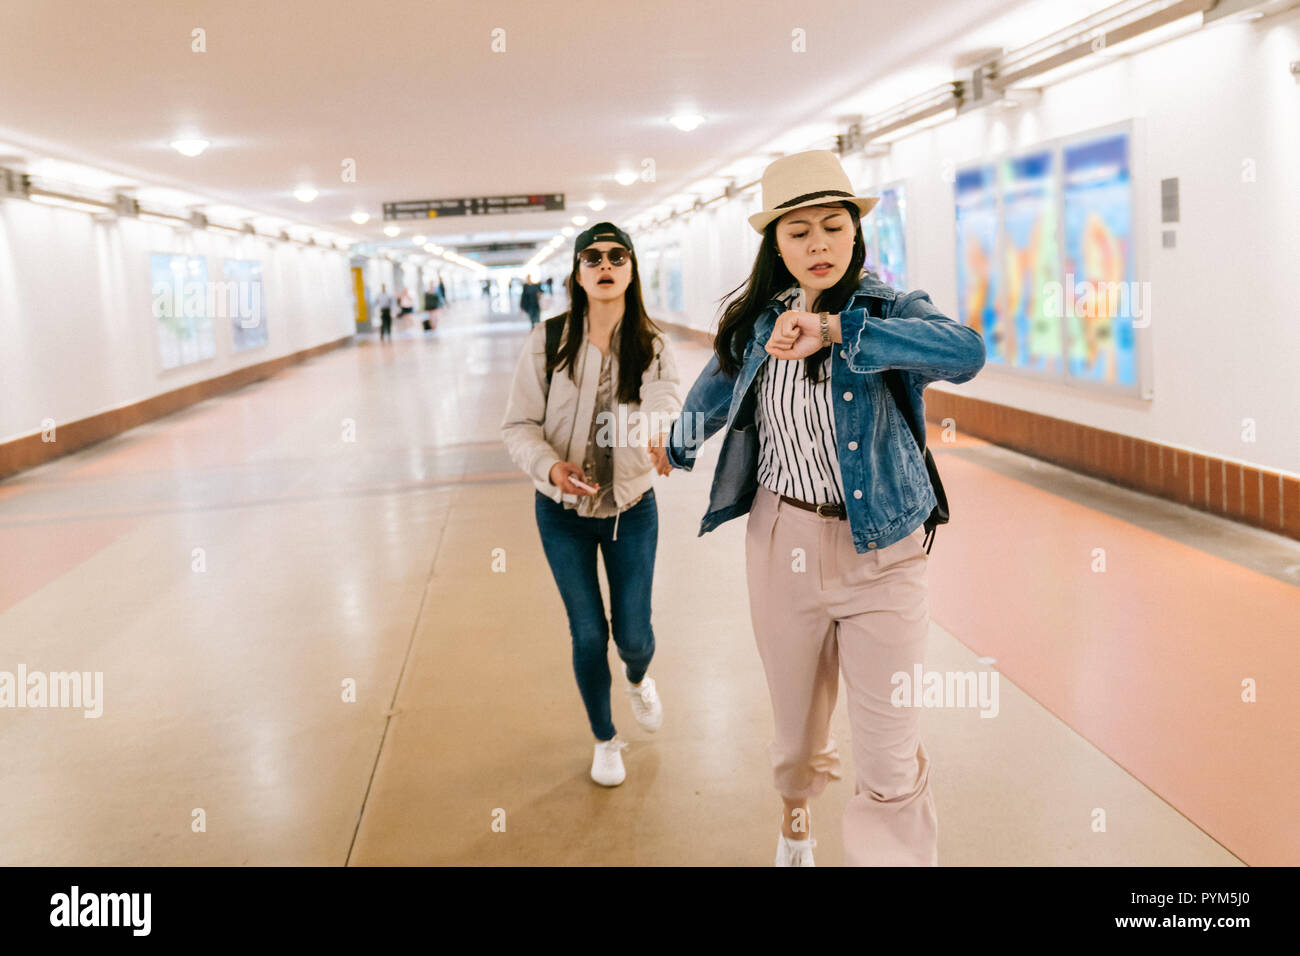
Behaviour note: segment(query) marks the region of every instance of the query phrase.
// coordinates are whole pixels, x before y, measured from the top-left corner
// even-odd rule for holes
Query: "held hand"
[[[661,434],[656,438],[651,439],[647,449],[658,475],[669,475],[674,467],[669,461],[665,447],[666,441],[666,435]]]
[[[561,461],[552,466],[548,477],[551,484],[559,487],[564,494],[586,496],[592,493],[574,485],[570,479],[575,478],[579,481],[597,488],[592,482],[588,482],[581,467],[568,462]]]
[[[792,311],[787,311],[778,316],[775,328],[766,346],[766,351],[777,358],[785,360],[799,360],[814,354],[822,348],[820,329],[820,316],[811,313]]]

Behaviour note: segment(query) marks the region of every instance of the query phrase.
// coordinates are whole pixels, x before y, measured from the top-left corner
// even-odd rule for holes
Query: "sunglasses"
[[[624,248],[615,248],[606,251],[591,249],[584,250],[578,254],[578,258],[581,263],[590,267],[599,267],[603,259],[607,256],[611,267],[619,267],[630,261],[630,253]]]

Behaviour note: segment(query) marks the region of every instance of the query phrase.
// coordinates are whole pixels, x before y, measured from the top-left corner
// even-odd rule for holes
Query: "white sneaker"
[[[632,708],[637,723],[648,732],[656,732],[662,726],[662,706],[658,696],[654,680],[646,675],[640,685],[627,685],[627,692],[631,700]]]
[[[811,838],[803,840],[789,840],[782,833],[779,837],[775,863],[777,867],[815,867],[812,850],[816,845],[816,841]]]
[[[611,787],[620,785],[624,780],[626,775],[620,751],[626,748],[627,743],[616,735],[608,741],[596,741],[592,765],[590,773],[592,780],[602,786]]]

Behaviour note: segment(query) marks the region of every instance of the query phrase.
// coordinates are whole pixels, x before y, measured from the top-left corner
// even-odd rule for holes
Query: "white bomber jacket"
[[[565,494],[548,480],[551,468],[559,461],[581,462],[592,423],[601,362],[601,351],[589,342],[579,351],[574,379],[570,378],[568,367],[554,371],[548,392],[545,367],[545,322],[539,322],[533,329],[514,374],[502,427],[503,438],[513,462],[533,478],[536,489],[556,502],[577,502],[578,496]],[[642,377],[640,404],[625,405],[617,402],[618,358],[616,345],[611,342],[611,374],[614,397],[614,423],[597,423],[599,439],[603,432],[613,440],[614,498],[620,511],[651,487],[655,472],[647,448],[653,425],[668,429],[681,411],[676,363],[666,336],[660,333],[654,341],[654,356]]]

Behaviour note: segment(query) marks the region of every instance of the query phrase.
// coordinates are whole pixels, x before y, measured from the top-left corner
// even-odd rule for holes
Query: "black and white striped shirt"
[[[823,362],[820,383],[813,383],[805,375],[805,360],[783,360],[770,355],[760,370],[755,403],[755,417],[759,440],[758,483],[771,491],[814,504],[844,503],[844,493],[839,465],[830,381],[831,360],[829,354]],[[792,307],[797,307],[798,287],[793,287],[779,297]]]

